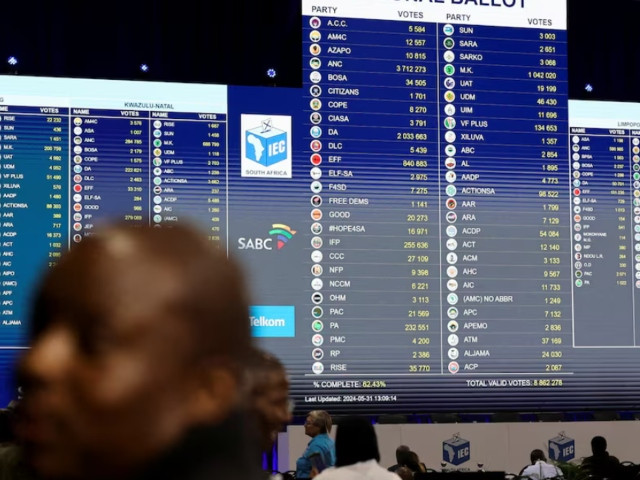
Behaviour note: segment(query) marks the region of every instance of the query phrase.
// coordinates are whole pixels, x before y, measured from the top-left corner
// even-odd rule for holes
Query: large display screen
[[[21,349],[28,347],[29,296],[40,273],[103,221],[116,220],[167,227],[184,219],[196,223],[246,266],[253,300],[249,320],[258,343],[281,358],[289,370],[298,414],[316,408],[367,413],[632,408],[640,392],[640,318],[635,309],[640,303],[640,109],[639,105],[570,101],[568,96],[566,6],[556,0],[327,1],[303,0],[303,87],[292,89],[8,76],[0,77],[2,289],[0,356],[5,399],[11,398],[10,369]]]

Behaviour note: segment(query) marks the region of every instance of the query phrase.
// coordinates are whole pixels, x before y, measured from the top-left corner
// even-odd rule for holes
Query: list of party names
[[[603,103],[595,106],[587,102],[571,101],[572,117],[570,136],[573,255],[574,339],[576,347],[589,348],[621,348],[638,347],[640,343],[640,124],[637,120],[640,114],[637,104]]]
[[[23,347],[28,344],[26,319],[31,292],[44,268],[54,266],[64,251],[90,234],[101,222],[110,221],[161,226],[174,224],[183,218],[198,219],[211,240],[224,242],[226,219],[226,114],[212,111],[178,111],[172,103],[118,102],[121,108],[96,108],[68,106],[65,98],[50,98],[51,106],[38,105],[42,98],[34,97],[13,102],[10,95],[0,107],[0,163],[1,185],[2,287],[1,331],[3,347]]]
[[[294,132],[304,148],[294,153],[295,172],[303,172],[308,197],[298,205],[307,225],[298,229],[305,242],[308,273],[301,285],[295,335],[308,357],[303,371],[312,379],[345,378],[360,388],[384,389],[393,377],[445,376],[451,378],[520,378],[523,386],[562,386],[563,378],[573,373],[571,360],[575,347],[610,348],[640,346],[640,328],[636,320],[640,285],[640,124],[590,122],[585,115],[570,119],[567,85],[565,6],[549,2],[479,5],[372,1],[366,13],[349,2],[303,1],[303,106]],[[62,253],[106,219],[161,226],[173,224],[186,216],[200,219],[211,240],[226,243],[229,154],[239,139],[228,140],[227,105],[183,108],[175,99],[89,102],[6,96],[0,104],[0,151],[2,211],[2,346],[25,346],[26,285],[34,285],[43,263],[53,267]],[[601,321],[613,308],[620,313],[607,323]],[[360,400],[395,401],[392,395]]]
[[[565,8],[526,7],[495,9],[372,2],[364,18],[346,4],[308,1],[303,8],[304,92],[306,96],[311,200],[309,336],[311,345],[310,375],[354,375],[363,379],[381,369],[370,355],[385,358],[384,376],[522,374],[562,375],[568,373],[562,360],[566,349],[572,346],[572,277],[571,198],[568,186],[568,113]],[[384,381],[368,385],[384,389]]]

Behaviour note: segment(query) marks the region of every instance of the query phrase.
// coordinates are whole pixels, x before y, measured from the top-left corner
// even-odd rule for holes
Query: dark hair
[[[337,430],[335,443],[336,453],[336,466],[342,466],[351,465],[356,463],[373,459],[379,461],[380,457],[376,435],[373,426],[367,418],[356,416],[349,416],[341,420]]]
[[[405,465],[408,459],[408,455],[410,451],[410,447],[406,445],[401,445],[397,447],[396,452],[396,460],[398,465]]]
[[[421,472],[422,470],[420,463],[419,457],[416,452],[410,451],[406,453],[405,461],[403,465],[410,469],[413,472]]]
[[[607,442],[605,438],[601,436],[596,436],[592,438],[591,442],[591,446],[593,454],[601,454],[605,452],[606,452],[607,446]]]
[[[546,456],[545,456],[543,451],[539,449],[535,449],[531,451],[530,456],[531,462],[532,464],[539,460],[546,461]]]

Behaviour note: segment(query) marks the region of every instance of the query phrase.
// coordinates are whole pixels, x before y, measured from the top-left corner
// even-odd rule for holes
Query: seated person
[[[404,465],[410,469],[413,473],[420,472],[426,472],[427,469],[424,463],[421,462],[416,452],[411,451],[408,452],[406,461]]]
[[[311,457],[314,455],[319,455],[319,462],[328,467],[335,465],[336,461],[335,445],[333,439],[329,436],[332,426],[331,416],[325,410],[317,410],[309,412],[304,426],[306,435],[312,438],[302,455],[296,462],[296,479],[307,479],[312,477],[312,470],[313,466]]]
[[[596,436],[591,439],[592,456],[584,458],[581,464],[582,469],[590,475],[602,478],[613,478],[617,476],[620,470],[620,461],[614,456],[610,455],[607,451],[607,442],[605,438],[601,436]]]
[[[520,473],[521,476],[527,476],[535,480],[540,480],[558,477],[562,477],[563,475],[562,471],[554,465],[547,463],[546,458],[542,450],[538,449],[534,449],[530,455],[531,465],[524,468]]]
[[[415,477],[414,476],[413,472],[407,467],[402,466],[398,468],[397,468],[394,473],[399,476],[402,480],[411,480]]]
[[[394,472],[401,467],[406,464],[407,460],[407,454],[411,451],[409,446],[405,445],[399,445],[397,448],[395,453],[396,457],[396,464],[388,468],[389,471]]]

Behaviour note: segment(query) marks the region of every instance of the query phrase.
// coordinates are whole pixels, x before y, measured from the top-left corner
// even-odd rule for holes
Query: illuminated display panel
[[[640,114],[636,105],[568,101],[567,87],[566,9],[556,1],[447,2],[425,3],[381,1],[303,1],[303,87],[294,89],[27,77],[0,77],[2,264],[3,299],[0,349],[5,398],[11,398],[9,372],[18,352],[27,346],[29,295],[40,272],[106,219],[167,227],[184,220],[194,221],[215,241],[243,263],[250,275],[253,303],[249,319],[260,344],[277,354],[289,368],[298,413],[319,407],[335,412],[400,412],[631,408],[638,393],[638,325],[635,294],[640,288]]]

